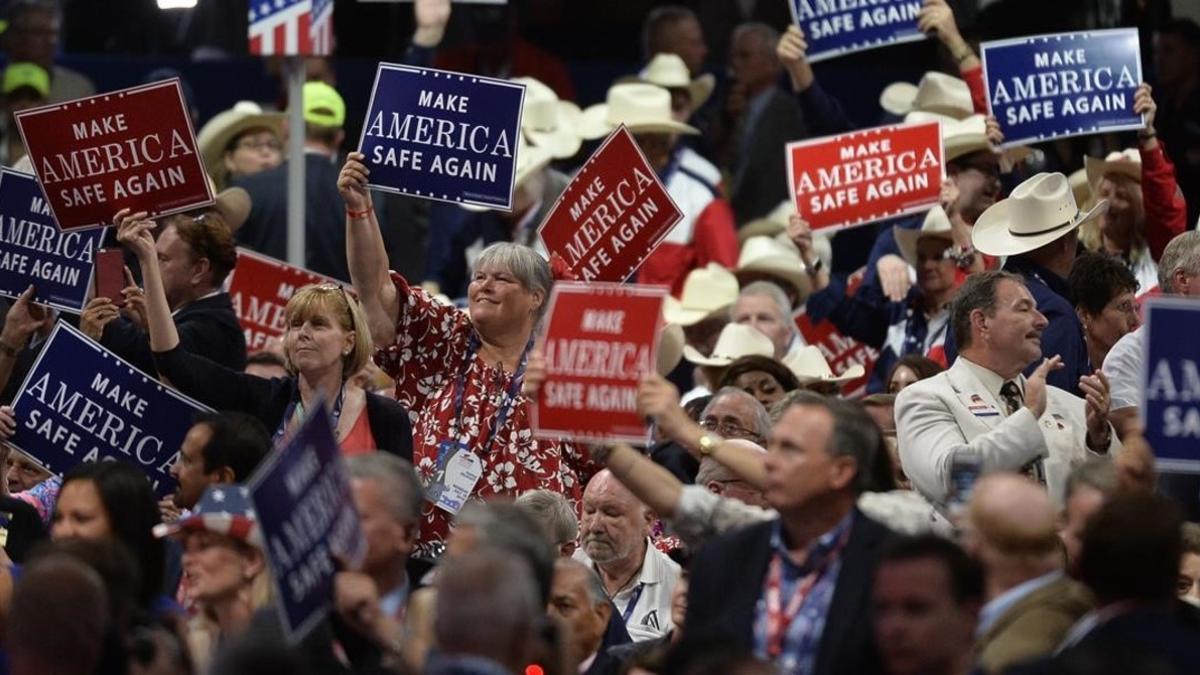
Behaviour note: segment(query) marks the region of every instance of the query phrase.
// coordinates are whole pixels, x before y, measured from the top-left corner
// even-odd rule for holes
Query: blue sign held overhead
[[[983,43],[981,49],[989,111],[997,120],[1005,135],[1005,147],[1073,136],[1143,128],[1144,120],[1132,111],[1134,94],[1142,79],[1138,31],[1131,28],[1026,37]]]
[[[864,50],[927,39],[917,26],[917,18],[922,7],[922,0],[789,0],[793,20],[802,29],[808,46],[807,61],[813,62]]]
[[[380,63],[358,148],[366,157],[371,188],[447,202],[511,210],[524,90],[524,85],[502,80],[427,68]]]
[[[336,558],[356,567],[366,554],[366,543],[354,504],[348,476],[340,459],[340,453],[326,405],[319,403],[291,439],[271,453],[248,482],[267,552],[279,599],[277,604],[289,643],[296,644],[325,617],[332,604]]]
[[[115,460],[133,464],[144,470],[159,497],[173,493],[177,481],[168,473],[197,412],[209,409],[173,390],[114,355],[67,324],[58,322],[12,403],[18,428],[9,443],[55,474],[61,475],[85,461]]]
[[[1165,471],[1200,473],[1200,343],[1193,338],[1200,333],[1200,300],[1177,297],[1151,297],[1146,301],[1144,330],[1142,420],[1146,439],[1154,450],[1159,468]]]
[[[104,236],[106,229],[63,232],[58,228],[41,188],[33,175],[0,167],[0,296],[16,298],[32,284],[35,288],[33,300],[71,313],[79,313],[85,304],[93,276],[94,253]]]

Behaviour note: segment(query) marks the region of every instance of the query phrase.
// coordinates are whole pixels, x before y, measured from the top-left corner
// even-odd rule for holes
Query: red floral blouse
[[[375,362],[395,380],[396,399],[408,408],[413,428],[413,461],[419,478],[426,487],[435,475],[439,443],[451,436],[455,411],[455,391],[460,374],[465,370],[461,424],[450,439],[464,443],[483,460],[483,472],[471,496],[485,500],[498,495],[513,497],[533,489],[548,489],[565,495],[579,512],[583,485],[599,467],[592,464],[581,446],[565,441],[534,439],[530,422],[530,400],[518,393],[506,419],[488,448],[482,448],[489,434],[491,423],[505,400],[513,374],[488,363],[477,353],[466,363],[473,328],[465,311],[438,303],[422,288],[410,286],[400,274],[392,273],[400,304],[395,343],[376,350]],[[435,558],[442,553],[452,516],[427,500],[423,504],[416,556]]]

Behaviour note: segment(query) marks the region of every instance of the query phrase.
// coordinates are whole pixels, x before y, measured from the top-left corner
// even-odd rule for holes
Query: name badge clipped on
[[[438,447],[438,457],[441,468],[427,489],[426,498],[436,506],[453,515],[457,514],[470,496],[482,475],[483,467],[482,460],[463,443],[451,440],[443,440]]]
[[[967,408],[970,413],[977,417],[992,417],[1000,415],[1000,410],[993,404],[987,401],[980,394],[970,394],[960,393],[958,396]]]

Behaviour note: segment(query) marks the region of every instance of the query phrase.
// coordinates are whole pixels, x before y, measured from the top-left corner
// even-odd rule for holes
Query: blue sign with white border
[[[60,475],[85,461],[117,460],[132,464],[144,470],[159,497],[173,493],[177,483],[169,472],[197,412],[210,409],[158,382],[63,322],[57,323],[12,404],[18,428],[9,442],[51,472]]]
[[[788,0],[794,22],[802,29],[808,46],[807,61],[813,62],[860,51],[897,44],[925,40],[926,36],[918,30],[917,18],[922,7],[922,0],[875,0],[869,3],[847,2],[828,0]]]
[[[247,483],[262,532],[279,600],[277,604],[289,644],[296,644],[325,617],[333,602],[333,582],[337,558],[356,568],[366,555],[366,542],[327,407],[319,402],[292,437],[271,453]]]
[[[358,147],[370,172],[369,186],[380,190],[441,201],[507,210],[511,210],[520,127],[525,86],[510,81],[426,68],[380,62]]]
[[[1144,309],[1142,399],[1141,413],[1145,437],[1155,452],[1158,467],[1164,471],[1200,473],[1200,343],[1194,337],[1200,334],[1200,299],[1155,296],[1147,299]]]
[[[0,166],[0,296],[17,298],[31,285],[35,286],[33,301],[78,314],[86,303],[93,276],[94,252],[101,242],[107,230],[62,231],[58,228],[41,188],[34,176]]]
[[[1006,147],[1074,136],[1137,129],[1144,127],[1143,117],[1133,112],[1134,94],[1142,79],[1138,30],[1131,28],[1034,36],[983,43],[981,53],[990,114],[995,117],[1004,133]]]

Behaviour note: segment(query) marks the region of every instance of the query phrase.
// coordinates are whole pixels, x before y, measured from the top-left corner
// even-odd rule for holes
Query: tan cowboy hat
[[[783,201],[765,216],[751,220],[737,230],[737,235],[740,242],[744,242],[753,236],[775,236],[781,233],[786,233],[790,216],[796,213],[795,203],[791,198]]]
[[[975,248],[985,254],[997,256],[1010,256],[1028,252],[1050,243],[1065,235],[1083,223],[1101,215],[1108,210],[1108,200],[1102,200],[1086,213],[1079,210],[1067,179],[1062,173],[1038,173],[1017,186],[1008,198],[995,203],[980,215],[972,231],[972,240]]]
[[[919,240],[923,238],[932,237],[953,241],[951,222],[941,205],[936,205],[926,213],[923,224],[920,229],[906,228],[898,226],[893,227],[894,237],[902,257],[913,267],[917,267],[917,245]]]
[[[1122,151],[1109,153],[1103,160],[1088,156],[1084,157],[1084,169],[1086,173],[1087,182],[1093,191],[1105,175],[1116,174],[1130,178],[1140,183],[1142,176],[1142,164],[1140,154],[1137,149],[1127,149]]]
[[[1087,204],[1092,197],[1092,188],[1088,180],[1086,169],[1082,168],[1077,170],[1068,176],[1068,181],[1077,204],[1082,207]]]
[[[699,109],[710,97],[715,87],[715,77],[710,74],[704,74],[694,79],[690,78],[690,73],[682,58],[675,54],[659,53],[652,58],[636,77],[637,81],[656,85],[668,89],[687,89],[693,110]]]
[[[532,144],[547,151],[554,159],[564,159],[574,156],[579,150],[582,140],[576,129],[582,112],[579,107],[572,102],[560,100],[552,89],[540,81],[530,77],[518,77],[511,81],[525,85],[526,89],[524,100],[521,125],[523,133]]]
[[[840,374],[834,374],[818,347],[809,345],[792,351],[786,355],[782,361],[797,378],[802,386],[817,382],[838,383],[850,381],[862,377],[865,373],[864,367],[860,364],[852,365]]]
[[[969,117],[975,112],[970,91],[966,82],[959,78],[939,72],[930,71],[925,73],[917,85],[906,82],[895,82],[884,89],[879,100],[881,108],[895,115],[902,116],[914,111],[921,111],[935,113],[958,119]]]
[[[249,130],[259,128],[266,128],[282,138],[285,115],[281,113],[264,112],[260,105],[252,101],[239,101],[230,109],[220,112],[201,128],[197,135],[197,144],[203,161],[210,175],[223,177],[226,173],[223,161],[224,152],[232,139]]]
[[[811,291],[811,282],[798,252],[794,247],[786,245],[771,236],[756,236],[746,240],[741,249],[735,275],[741,278],[751,273],[766,274],[780,279],[795,289],[797,296],[801,301],[807,297]]]
[[[232,232],[236,232],[246,221],[250,213],[252,205],[251,197],[245,189],[238,187],[230,187],[217,194],[215,200],[213,208],[221,217]]]
[[[656,369],[659,374],[665,377],[678,365],[682,358],[685,341],[685,337],[682,327],[676,324],[667,323],[664,327],[659,337],[658,347],[656,357]]]
[[[983,115],[975,114],[962,119],[958,119],[935,113],[919,111],[914,111],[905,116],[905,123],[937,121],[941,123],[941,130],[944,152],[944,161],[948,162],[973,152],[992,149],[986,134],[986,120]]]
[[[758,330],[748,325],[729,323],[722,329],[711,355],[707,358],[690,345],[683,346],[683,355],[686,360],[697,365],[721,367],[726,366],[741,357],[749,355],[774,356],[774,345],[768,337]]]
[[[605,136],[622,124],[632,133],[655,133],[698,134],[698,129],[672,119],[670,95],[665,89],[655,85],[643,83],[619,83],[613,85],[608,91],[605,103],[594,105],[583,111],[579,128],[580,135],[586,139],[597,139]]]
[[[737,277],[717,263],[711,262],[704,267],[695,269],[689,272],[685,280],[680,299],[668,296],[664,299],[663,312],[664,319],[669,323],[684,326],[691,326],[717,313],[726,309],[736,301],[739,291]]]
[[[550,164],[552,157],[550,152],[538,146],[533,145],[525,141],[524,137],[518,137],[517,164],[515,169],[514,190],[520,188],[526,180]],[[459,204],[460,207],[469,211],[480,212],[503,209],[473,204]]]

